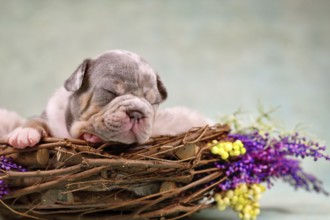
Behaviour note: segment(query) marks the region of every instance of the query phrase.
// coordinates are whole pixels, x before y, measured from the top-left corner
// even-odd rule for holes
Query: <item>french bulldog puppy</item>
[[[193,127],[205,126],[211,122],[200,114],[185,107],[173,107],[157,112],[158,105],[167,98],[167,91],[159,77],[148,63],[138,55],[129,51],[113,50],[105,53],[94,59],[85,59],[65,82],[63,87],[59,88],[50,99],[42,115],[25,121],[15,113],[4,110],[0,112],[0,136],[4,136],[9,144],[17,148],[22,148],[34,146],[45,136],[50,136],[62,138],[80,138],[93,143],[113,141],[129,144],[134,143],[142,143],[148,140],[151,136],[166,135],[176,135],[187,131]],[[148,184],[132,187],[132,191],[139,195],[145,195],[157,192],[160,184]]]
[[[142,143],[148,140],[152,134],[153,125],[158,105],[167,98],[167,92],[160,78],[147,61],[136,54],[128,51],[120,50],[112,50],[101,55],[94,59],[85,59],[65,82],[63,87],[59,88],[50,99],[42,115],[28,120],[21,126],[15,129],[7,135],[7,140],[9,144],[17,148],[22,148],[34,146],[39,142],[42,137],[51,136],[62,138],[80,138],[93,143],[111,141],[121,142],[126,144],[135,143]]]

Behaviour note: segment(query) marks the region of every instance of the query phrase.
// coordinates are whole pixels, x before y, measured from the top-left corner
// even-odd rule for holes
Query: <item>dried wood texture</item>
[[[184,134],[171,137],[167,136],[153,138],[146,144],[128,146],[116,143],[108,143],[100,145],[93,145],[80,140],[45,138],[40,144],[35,147],[22,150],[18,150],[6,145],[1,145],[0,154],[11,157],[28,168],[28,172],[7,171],[1,178],[5,180],[11,188],[11,193],[3,198],[0,205],[2,213],[6,213],[7,217],[13,219],[18,216],[24,216],[24,219],[81,219],[85,220],[94,219],[119,219],[178,219],[191,214],[199,210],[210,207],[212,203],[202,202],[207,200],[213,190],[218,190],[217,185],[226,178],[221,171],[213,166],[213,162],[217,160],[210,152],[210,147],[206,144],[213,140],[225,140],[229,131],[228,126],[217,125],[211,127],[195,128]]]

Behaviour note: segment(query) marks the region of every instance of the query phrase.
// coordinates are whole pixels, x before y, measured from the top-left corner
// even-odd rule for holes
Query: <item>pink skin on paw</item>
[[[42,136],[40,132],[38,130],[31,128],[24,128],[20,127],[18,128],[17,128],[12,132],[8,135],[8,143],[14,147],[19,148],[23,148],[35,146],[40,140]]]

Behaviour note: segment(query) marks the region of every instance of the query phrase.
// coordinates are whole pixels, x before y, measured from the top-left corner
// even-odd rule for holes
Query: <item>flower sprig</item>
[[[328,195],[328,193],[322,186],[322,182],[313,175],[305,172],[301,166],[300,159],[313,158],[315,162],[320,159],[324,159],[330,161],[330,156],[325,154],[326,147],[321,145],[317,142],[303,136],[297,132],[285,133],[272,123],[270,115],[274,110],[266,111],[261,106],[259,109],[260,116],[250,123],[252,125],[244,125],[239,118],[241,111],[235,113],[223,122],[229,125],[232,129],[226,140],[219,143],[215,141],[209,144],[212,153],[220,156],[219,160],[213,164],[220,170],[225,173],[226,179],[218,185],[218,190],[214,197],[220,210],[224,210],[227,207],[231,207],[239,213],[239,217],[244,220],[248,220],[255,219],[260,212],[258,201],[261,194],[253,194],[252,188],[256,189],[261,192],[260,184],[266,183],[269,189],[274,185],[274,180],[281,179],[293,186],[296,189],[302,188],[308,191],[320,192]],[[233,153],[233,147],[235,143],[240,145],[243,150],[238,154]],[[237,200],[239,194],[242,199]],[[240,205],[236,201],[241,201]]]
[[[6,182],[2,179],[1,180],[1,176],[3,176],[6,171],[14,170],[17,171],[25,172],[26,170],[26,169],[19,165],[15,163],[12,159],[13,158],[8,158],[4,156],[0,156],[0,199],[9,193],[9,188]]]
[[[282,179],[297,188],[303,188],[309,191],[312,190],[319,192],[327,193],[322,187],[320,181],[312,175],[305,172],[300,165],[300,161],[297,158],[313,157],[315,161],[321,158],[330,160],[329,156],[324,154],[325,146],[321,146],[317,143],[309,140],[296,134],[275,138],[271,137],[267,134],[260,135],[257,131],[250,134],[230,134],[229,138],[233,139],[235,143],[242,143],[243,148],[246,153],[238,155],[239,157],[234,160],[226,160],[229,158],[223,155],[218,148],[222,149],[226,147],[219,148],[220,144],[214,145],[211,149],[211,153],[219,153],[222,159],[215,163],[216,167],[225,171],[227,179],[218,186],[223,190],[235,189],[239,185],[243,183],[250,184],[257,184],[266,182],[270,188],[273,184],[273,180]],[[228,142],[222,142],[224,146],[228,146]]]
[[[255,117],[249,114],[245,114],[245,112],[241,109],[236,110],[234,113],[220,117],[219,122],[221,124],[225,124],[229,125],[233,133],[242,133],[251,132],[255,130],[262,132],[267,133],[267,132],[272,133],[282,132],[283,128],[277,123],[272,119],[271,115],[278,110],[278,107],[267,109],[265,109],[263,105],[259,103],[258,106],[258,115]]]
[[[239,184],[234,190],[230,190],[220,193],[215,194],[215,201],[217,202],[217,206],[220,211],[224,210],[228,207],[230,207],[237,212],[240,219],[247,220],[251,220],[255,219],[260,213],[260,206],[259,202],[261,195],[266,189],[263,185],[257,184],[248,185],[246,184]]]
[[[315,160],[321,159],[330,160],[329,156],[323,153],[327,147],[321,146],[317,143],[300,136],[296,133],[292,135],[282,136],[275,138],[267,134],[261,135],[256,131],[250,134],[231,134],[230,137],[239,140],[241,140],[247,150],[247,154],[239,160],[229,164],[221,162],[217,164],[218,167],[224,169],[228,168],[228,174],[233,176],[233,180],[231,182],[231,187],[235,187],[238,183],[254,183],[267,182],[269,187],[273,185],[273,180],[278,179],[282,179],[296,188],[303,188],[308,191],[312,190],[318,192],[328,193],[322,188],[321,183],[317,178],[312,175],[305,172],[300,165],[300,161],[296,158],[302,158],[311,157]]]

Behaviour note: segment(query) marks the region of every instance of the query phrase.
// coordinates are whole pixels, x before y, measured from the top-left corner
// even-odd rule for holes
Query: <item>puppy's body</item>
[[[47,117],[48,124],[49,128],[50,136],[61,138],[71,138],[71,136],[68,131],[67,129],[65,115],[66,110],[68,105],[69,96],[73,93],[68,91],[63,87],[62,87],[57,90],[49,100],[45,111],[45,117]]]
[[[15,112],[6,110],[7,109],[1,109],[0,107],[0,139],[11,132],[12,131],[16,128],[24,124],[25,120],[19,115]],[[4,141],[6,140],[2,140],[0,141]]]
[[[173,107],[164,109],[157,112],[156,118],[154,123],[153,128],[152,136],[168,135],[172,136],[186,132],[194,127],[202,127],[206,125],[210,125],[212,124],[211,120],[210,120],[201,114],[195,111],[183,106]]]
[[[186,131],[193,127],[204,126],[210,122],[201,115],[189,109],[182,107],[171,108],[160,111],[156,114],[158,105],[167,97],[167,92],[159,77],[147,62],[136,54],[127,51],[115,50],[104,53],[95,59],[85,59],[65,83],[63,87],[59,88],[49,100],[45,110],[40,117],[32,118],[17,128],[8,135],[8,141],[13,147],[22,148],[36,145],[44,135],[62,138],[81,138],[91,142],[116,141],[129,144],[134,142],[143,143],[152,136],[165,135],[175,135]]]
[[[174,107],[157,110],[154,122],[152,128],[152,136],[156,136],[167,135],[172,136],[180,134],[185,132],[194,127],[202,127],[206,125],[211,125],[213,122],[198,112],[182,106],[177,106],[179,107]],[[56,91],[49,101],[46,109],[49,125],[50,132],[51,136],[62,138],[68,138],[72,137],[69,133],[66,128],[65,115],[65,111],[67,106],[68,98],[71,93],[67,91],[62,87]]]
[[[18,115],[12,114],[12,119],[7,126],[1,122],[0,131],[0,136],[6,134],[7,143],[17,148],[23,148],[36,145],[43,136],[50,136],[64,138],[80,138],[90,142],[98,142],[115,141],[129,144],[134,142],[142,143],[148,140],[151,136],[166,135],[175,135],[187,131],[192,127],[203,126],[209,123],[207,119],[195,112],[186,108],[180,107],[162,110],[157,114],[158,105],[167,98],[167,92],[159,77],[147,62],[132,52],[116,50],[107,52],[95,59],[86,59],[66,81],[63,87],[59,88],[49,100],[45,110],[40,117],[36,117],[24,122]],[[143,186],[132,187],[132,191],[140,195],[150,194],[159,188],[158,184],[148,184]],[[0,111],[0,119],[8,116]]]
[[[159,77],[148,63],[138,55],[128,51],[118,50],[114,50],[105,53],[94,59],[85,59],[71,76],[66,80],[63,88],[58,89],[49,101],[45,110],[41,116],[29,120],[22,126],[16,129],[8,135],[8,143],[15,147],[21,148],[32,146],[38,143],[43,136],[68,137],[81,138],[91,142],[96,142],[115,141],[129,144],[135,142],[142,143],[149,139],[152,133],[152,126],[158,105],[167,98],[167,92]]]

